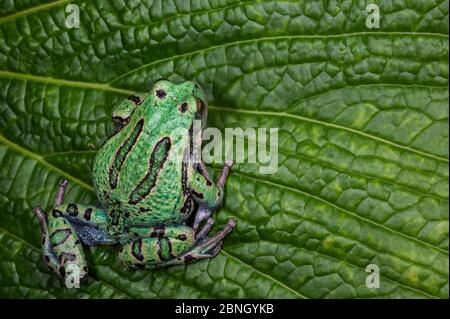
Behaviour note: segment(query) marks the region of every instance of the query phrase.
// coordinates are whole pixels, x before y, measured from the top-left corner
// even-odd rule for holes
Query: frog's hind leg
[[[151,237],[139,237],[131,242],[123,246],[118,257],[127,264],[139,268],[155,268],[185,264],[197,260],[215,257],[220,250],[223,238],[230,233],[235,226],[235,222],[232,218],[221,231],[209,238],[204,238],[200,240],[195,239],[194,230],[187,226],[170,227],[166,228],[162,226],[158,228],[154,227],[144,231],[135,233],[136,236],[153,236]],[[206,222],[206,233],[213,224],[210,222]]]
[[[111,239],[104,230],[106,226],[107,215],[105,210],[93,206],[83,205],[73,203],[69,204],[63,204],[65,189],[67,185],[67,181],[60,181],[58,190],[55,199],[55,205],[50,214],[45,214],[39,206],[32,210],[38,218],[40,223],[42,236],[42,247],[44,259],[48,266],[56,273],[63,278],[70,273],[78,275],[80,280],[86,277],[87,273],[87,266],[81,242],[89,245],[96,244],[110,243]]]
[[[230,161],[226,161],[219,176],[214,186],[210,179],[205,166],[203,162],[198,165],[198,174],[202,175],[205,179],[206,183],[202,183],[203,180],[199,178],[195,178],[196,182],[193,182],[192,185],[195,189],[196,193],[204,194],[215,193],[217,188],[222,190],[224,186],[229,173],[231,167],[233,163]],[[193,227],[196,232],[200,225],[204,220],[208,220],[213,212],[218,206],[213,207],[206,205],[200,201],[198,210],[195,216]]]
[[[55,197],[55,201],[54,206],[56,207],[63,203],[66,188],[68,184],[68,181],[66,180],[60,180],[58,191]]]
[[[64,279],[69,274],[78,275],[78,279],[81,280],[85,278],[87,274],[87,265],[82,247],[75,230],[67,220],[53,210],[52,214],[46,216],[41,208],[37,207],[33,210],[40,222],[42,234],[42,247],[44,259],[47,264],[55,273]]]
[[[60,265],[56,257],[53,252],[50,241],[50,237],[47,224],[47,218],[45,214],[40,207],[36,207],[32,210],[39,220],[41,229],[42,239],[42,248],[44,260],[49,267],[51,269],[59,275],[60,275]]]
[[[119,257],[123,262],[129,266],[139,268],[154,268],[163,263],[180,255],[185,251],[191,248],[195,240],[195,234],[192,228],[182,225],[180,226],[165,226],[143,227],[133,227],[129,229],[130,235],[136,238],[123,246],[119,253]]]

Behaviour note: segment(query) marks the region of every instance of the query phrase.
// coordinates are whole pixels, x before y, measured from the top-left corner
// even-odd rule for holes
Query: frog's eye
[[[186,103],[184,103],[180,105],[179,110],[181,113],[185,113],[188,109],[188,104]]]
[[[164,99],[166,95],[166,93],[163,89],[160,89],[156,90],[156,96],[160,99]]]

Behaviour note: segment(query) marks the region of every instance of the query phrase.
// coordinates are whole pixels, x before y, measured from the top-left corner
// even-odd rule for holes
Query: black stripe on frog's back
[[[109,182],[112,189],[116,189],[118,181],[121,169],[126,158],[136,143],[138,138],[142,131],[144,123],[144,119],[140,119],[137,123],[130,135],[123,143],[117,151],[114,158],[109,170]]]
[[[148,195],[155,185],[158,175],[164,164],[168,156],[171,145],[171,141],[169,137],[165,137],[157,143],[152,152],[149,161],[149,165],[148,170],[145,176],[131,193],[129,197],[129,204],[135,204],[141,201]]]

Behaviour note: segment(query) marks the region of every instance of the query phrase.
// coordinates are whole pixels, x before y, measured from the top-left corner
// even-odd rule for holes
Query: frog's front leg
[[[107,233],[102,230],[106,226],[105,222],[107,217],[106,213],[103,209],[92,206],[73,204],[62,204],[67,181],[61,181],[55,200],[55,205],[50,214],[45,214],[40,207],[33,208],[33,211],[40,221],[42,236],[42,247],[44,259],[48,266],[56,273],[63,278],[70,273],[78,272],[80,280],[86,277],[88,269],[81,242],[91,244],[88,239],[93,237],[108,240],[110,239],[101,236]]]
[[[199,166],[199,171],[193,171],[189,186],[194,199],[199,203],[199,208],[196,214],[193,226],[194,230],[197,230],[202,221],[209,219],[213,210],[215,209],[221,204],[223,196],[223,189],[230,169],[232,165],[232,161],[226,161],[222,170],[215,184],[212,183],[203,164]],[[207,225],[211,223],[211,222],[210,220],[205,227],[211,227]],[[205,231],[201,231],[202,234],[205,234]]]
[[[138,105],[142,104],[146,97],[146,94],[137,94],[129,96],[127,99],[121,101],[118,105],[114,107],[114,110],[112,116],[114,121],[116,125],[116,131],[118,131],[128,123],[131,115],[134,110]]]

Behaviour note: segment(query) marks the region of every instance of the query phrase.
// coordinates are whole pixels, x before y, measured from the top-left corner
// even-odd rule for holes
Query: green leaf
[[[449,298],[448,117],[449,1],[380,1],[381,28],[366,29],[366,1],[203,1],[48,1],[30,0],[19,4],[6,0],[0,6],[0,297],[186,298],[373,298]],[[114,105],[129,93],[148,90],[154,81],[162,77],[175,81],[196,80],[206,90],[210,103],[208,125],[223,130],[227,127],[279,127],[279,165],[276,174],[260,175],[259,164],[245,163],[235,165],[226,186],[225,206],[216,214],[217,225],[234,216],[239,227],[225,240],[223,251],[214,259],[157,271],[127,271],[119,264],[114,246],[89,249],[90,279],[79,289],[69,289],[45,267],[40,254],[40,228],[31,210],[36,204],[50,210],[59,179],[69,179],[68,202],[95,203],[90,173],[93,156],[112,128],[111,113]],[[66,6],[70,3],[80,5],[80,29],[65,27]],[[375,264],[380,267],[380,289],[366,288],[366,265]]]

